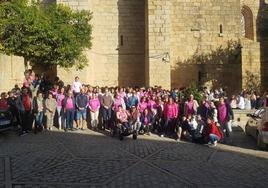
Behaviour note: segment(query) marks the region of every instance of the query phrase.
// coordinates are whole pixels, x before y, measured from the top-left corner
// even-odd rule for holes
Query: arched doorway
[[[241,28],[242,36],[251,40],[254,40],[254,35],[253,18],[253,14],[250,8],[249,7],[244,5],[242,8],[241,14],[242,12],[241,21]]]

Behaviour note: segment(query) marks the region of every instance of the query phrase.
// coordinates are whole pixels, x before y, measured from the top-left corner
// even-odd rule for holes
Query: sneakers
[[[216,147],[217,145],[217,141],[216,141],[213,143],[209,142],[208,145],[208,147]]]
[[[178,139],[176,139],[176,142],[180,142],[181,141],[178,137]]]
[[[20,136],[24,136],[28,134],[26,131],[22,131],[22,134],[21,132]]]

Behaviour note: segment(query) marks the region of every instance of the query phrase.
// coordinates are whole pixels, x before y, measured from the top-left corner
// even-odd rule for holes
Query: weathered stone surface
[[[56,73],[68,84],[72,83],[75,76],[79,75],[83,82],[93,85],[108,86],[117,85],[126,86],[130,85],[147,86],[161,85],[165,88],[187,86],[192,83],[226,87],[235,92],[245,86],[244,78],[247,70],[259,76],[262,87],[267,87],[268,64],[267,53],[268,46],[267,25],[268,15],[265,9],[267,1],[261,0],[196,0],[192,1],[188,0],[91,0],[57,0],[57,3],[61,3],[69,6],[75,10],[91,10],[93,14],[93,46],[91,50],[85,51],[89,60],[89,64],[82,72],[72,69],[68,71],[58,68]],[[1,56],[0,65],[0,91],[9,90],[13,84],[22,82],[24,66],[21,59],[11,59],[5,56]],[[241,42],[241,58],[239,53],[231,55],[231,58],[226,58],[231,54],[228,50],[228,42]],[[242,26],[241,22],[242,14],[245,18],[245,32],[250,33],[251,38],[246,40],[242,33]],[[202,62],[202,58],[208,54],[212,55],[210,63]],[[9,61],[17,62],[10,66]],[[244,10],[248,10],[247,15]],[[13,68],[16,63],[16,69]]]

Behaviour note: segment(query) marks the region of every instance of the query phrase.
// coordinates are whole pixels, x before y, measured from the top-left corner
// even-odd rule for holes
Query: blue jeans
[[[35,127],[37,128],[41,126],[43,121],[43,112],[38,112],[35,117]]]
[[[104,120],[110,120],[112,115],[112,111],[111,108],[105,109],[107,108],[102,107],[102,116]]]
[[[61,129],[64,125],[64,115],[62,111],[62,107],[61,106],[57,106],[58,120],[59,128]]]
[[[66,112],[66,129],[69,129],[67,128],[72,129],[73,128],[74,114],[74,109],[67,109]]]
[[[76,120],[80,120],[82,118],[84,120],[86,120],[87,116],[87,109],[86,108],[82,110],[78,110],[76,114]]]
[[[209,134],[210,141],[212,144],[216,141],[219,141],[220,140],[218,136],[214,134]]]

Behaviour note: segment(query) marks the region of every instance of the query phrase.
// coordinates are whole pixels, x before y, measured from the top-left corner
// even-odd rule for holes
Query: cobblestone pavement
[[[23,137],[19,137],[13,133],[0,134],[0,188],[60,188],[117,187],[132,187],[136,188],[143,187],[247,187],[267,187],[268,183],[268,152],[255,150],[255,142],[251,139],[245,136],[240,132],[234,132],[234,146],[220,145],[216,148],[209,148],[206,146],[183,142],[178,143],[170,139],[165,138],[161,138],[155,135],[149,136],[139,136],[137,140],[132,140],[130,136],[122,141],[103,134],[94,132],[88,130],[86,131],[77,131],[70,133],[66,133],[58,131],[50,132],[45,132],[36,135],[30,134]]]

